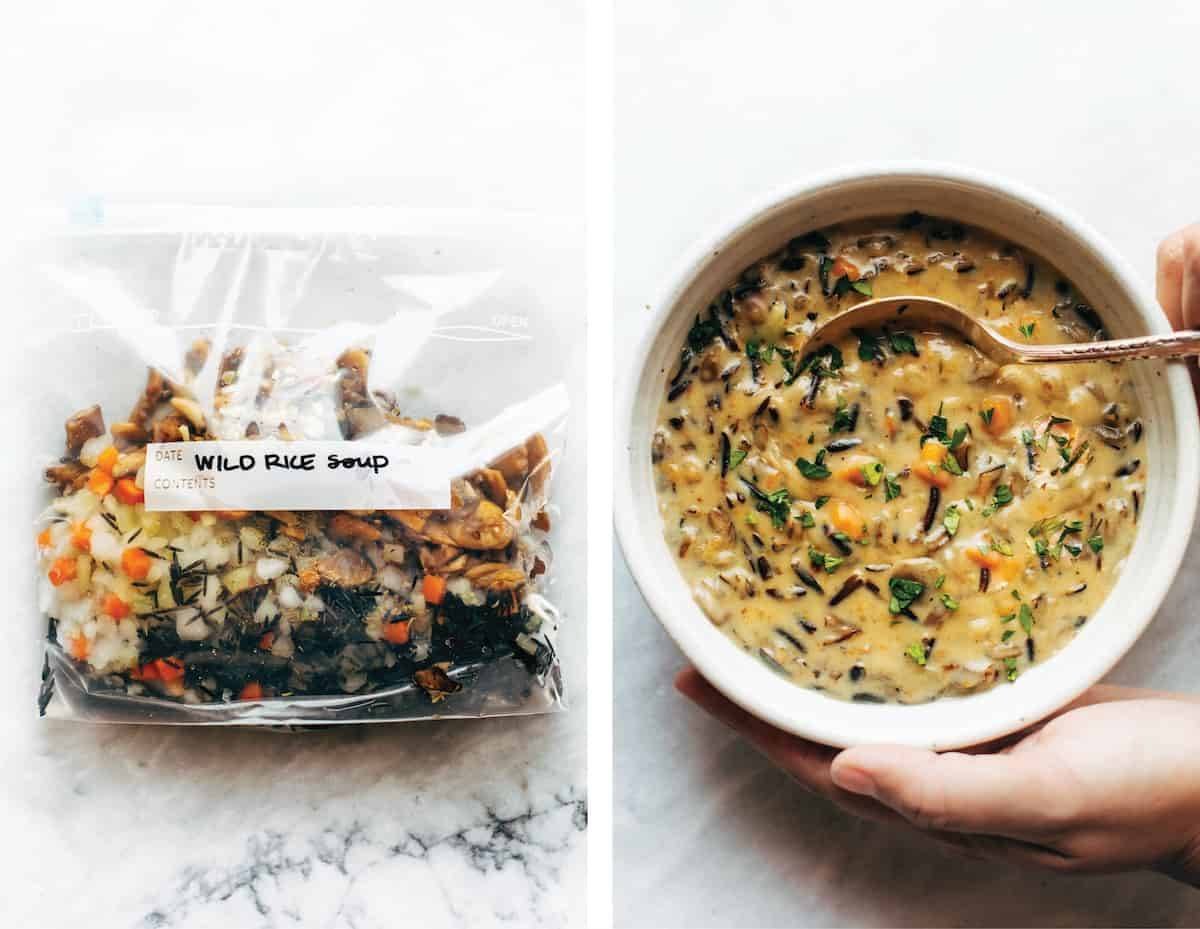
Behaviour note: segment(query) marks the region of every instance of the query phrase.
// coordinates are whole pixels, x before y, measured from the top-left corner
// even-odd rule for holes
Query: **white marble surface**
[[[30,571],[33,479],[31,451],[15,443],[1,463],[7,524],[0,533],[10,592],[10,647],[0,657],[0,822],[0,924],[24,929],[170,927],[371,929],[396,926],[583,925],[587,820],[584,541],[585,434],[575,428],[560,477],[559,578],[551,592],[568,617],[560,643],[572,703],[568,712],[546,717],[390,725],[293,734],[95,726],[37,721],[34,705],[40,657]],[[299,205],[388,204],[547,211],[579,224],[582,208],[582,7],[529,0],[414,5],[350,0],[331,5],[213,2],[187,9],[144,1],[104,7],[50,1],[9,12],[7,53],[0,67],[10,124],[22,126],[0,157],[0,195],[8,202],[97,194],[108,198]],[[563,266],[543,273],[539,295],[582,328],[582,235],[563,244]],[[21,435],[38,402],[8,379],[0,401],[0,418]],[[563,347],[574,399],[582,406],[583,339]],[[19,342],[0,343],[2,369],[10,372]],[[10,322],[33,310],[7,300],[3,312]]]
[[[835,8],[762,0],[676,4],[658,0],[618,0],[617,333],[632,342],[663,273],[693,240],[750,197],[805,174],[872,158],[929,158],[955,161],[1009,175],[1040,189],[1081,214],[1128,255],[1150,282],[1155,243],[1166,232],[1200,216],[1200,138],[1193,57],[1200,12],[1195,4],[1144,2],[1136,7],[1061,2],[1032,5],[934,0],[906,8],[876,1]],[[671,691],[670,679],[684,661],[652,618],[621,563],[616,578],[616,920],[622,926],[811,926],[1196,925],[1200,918],[1200,893],[1146,874],[1074,879],[959,860],[920,838],[855,821],[808,794]],[[1200,592],[1200,549],[1193,544],[1178,585],[1148,634],[1111,676],[1116,682],[1195,690],[1200,643],[1193,605]]]

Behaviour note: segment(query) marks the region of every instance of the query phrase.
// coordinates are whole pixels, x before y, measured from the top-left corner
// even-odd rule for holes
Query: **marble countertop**
[[[905,15],[882,1],[855,5],[845,42],[834,41],[816,12],[769,0],[687,4],[618,0],[617,332],[634,341],[665,273],[696,238],[764,192],[805,175],[871,159],[920,158],[958,162],[1014,177],[1066,204],[1122,250],[1149,282],[1157,239],[1200,215],[1200,123],[1181,117],[1198,11],[1179,3],[1147,2],[1135,18],[1092,4],[1082,29],[1076,4],[1045,4],[1020,14],[998,2],[962,5],[934,0]],[[615,915],[618,926],[815,926],[1196,925],[1200,920],[1200,893],[1150,874],[1072,878],[959,859],[920,837],[856,821],[809,794],[673,692],[670,678],[685,663],[635,589],[618,551],[614,598],[616,633]],[[1200,543],[1196,539],[1168,602],[1145,637],[1110,676],[1114,682],[1195,691],[1200,639],[1193,606],[1200,593]]]
[[[555,716],[366,726],[298,733],[94,726],[36,719],[40,630],[26,609],[9,611],[12,639],[0,657],[4,713],[0,715],[0,808],[5,828],[0,885],[0,923],[33,929],[277,929],[377,929],[495,925],[577,927],[585,922],[586,744],[585,429],[573,426],[556,488],[556,580],[550,594],[566,616],[559,645],[571,707]],[[527,0],[505,4],[405,5],[349,0],[336,8],[216,1],[184,11],[136,0],[118,9],[29,4],[9,12],[13,54],[0,63],[0,77],[24,90],[10,117],[23,127],[21,143],[0,152],[0,194],[8,205],[28,199],[58,203],[80,194],[116,200],[310,206],[361,204],[540,211],[582,226],[582,6]],[[33,449],[0,460],[10,517],[0,533],[14,604],[34,604],[29,572]],[[540,267],[529,293],[582,328],[581,233],[566,236],[552,268]],[[23,437],[35,412],[25,392],[8,390],[0,400],[0,417]],[[576,409],[583,408],[584,345],[576,339],[560,349]],[[21,345],[2,340],[0,362],[8,372]]]

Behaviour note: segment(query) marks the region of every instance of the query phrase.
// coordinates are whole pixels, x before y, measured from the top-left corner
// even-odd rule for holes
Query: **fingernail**
[[[856,794],[873,796],[875,792],[875,783],[868,774],[856,768],[845,766],[837,766],[831,772],[834,783],[841,788]]]

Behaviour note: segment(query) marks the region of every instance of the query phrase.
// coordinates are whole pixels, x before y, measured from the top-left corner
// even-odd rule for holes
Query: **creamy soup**
[[[665,536],[699,606],[733,642],[791,681],[851,700],[918,702],[1007,683],[1063,648],[1106,598],[1133,543],[1147,470],[1140,414],[1127,367],[1114,364],[996,365],[955,334],[905,327],[902,315],[889,328],[860,332],[815,353],[805,353],[806,337],[826,319],[871,297],[922,294],[947,300],[1017,340],[1048,343],[1102,338],[1102,322],[1081,293],[1045,262],[979,229],[909,213],[906,217],[856,222],[803,235],[747,270],[697,317],[666,386],[651,451]]]

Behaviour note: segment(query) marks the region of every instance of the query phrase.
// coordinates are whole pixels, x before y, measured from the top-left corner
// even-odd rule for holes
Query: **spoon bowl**
[[[805,351],[810,352],[836,342],[855,330],[877,329],[889,325],[904,329],[938,327],[957,333],[991,360],[1001,365],[1015,363],[1037,364],[1086,362],[1125,359],[1156,359],[1200,356],[1200,332],[1185,330],[1162,335],[1078,343],[1048,344],[1022,343],[1000,335],[983,322],[969,315],[956,306],[943,300],[922,296],[896,296],[867,300],[837,315],[817,328],[806,343]]]

